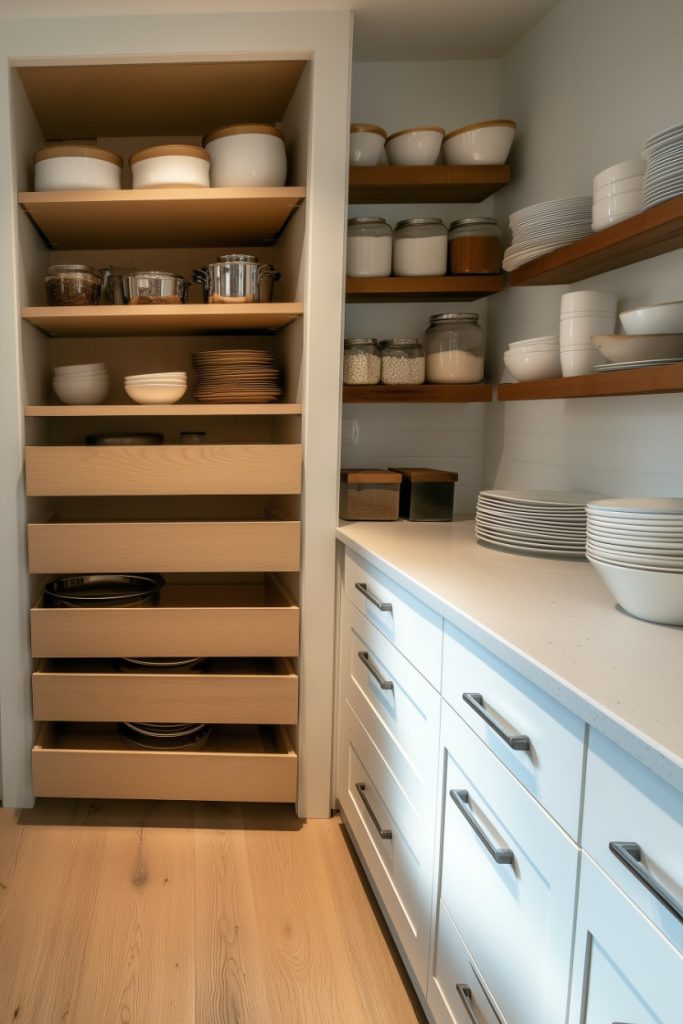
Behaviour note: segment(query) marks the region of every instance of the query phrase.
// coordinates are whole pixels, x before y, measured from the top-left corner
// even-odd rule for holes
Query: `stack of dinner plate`
[[[226,350],[210,350],[193,353],[192,360],[198,378],[193,391],[195,399],[200,402],[249,403],[265,403],[277,401],[282,393],[279,384],[279,374],[269,351],[230,349]]]
[[[544,254],[591,234],[592,210],[592,195],[546,201],[517,211],[510,216],[510,226],[513,241],[504,254],[503,267],[508,272]]]
[[[643,185],[643,208],[649,208],[683,193],[683,124],[678,124],[657,133],[647,140],[643,153],[647,162]]]
[[[144,723],[122,722],[119,726],[120,733],[128,745],[153,750],[198,750],[207,744],[211,732],[211,726],[204,724],[170,723]]]
[[[475,524],[477,541],[507,550],[530,554],[580,558],[585,556],[586,536],[586,503],[597,496],[591,493],[554,491],[516,491],[495,489],[481,492],[478,497]]]

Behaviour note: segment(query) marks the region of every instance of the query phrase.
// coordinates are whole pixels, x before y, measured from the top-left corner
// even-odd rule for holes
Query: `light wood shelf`
[[[683,363],[644,368],[637,368],[565,378],[556,378],[523,383],[505,383],[498,385],[497,395],[498,401],[513,401],[592,397],[603,397],[671,393],[683,391]]]
[[[493,398],[493,386],[485,383],[478,384],[435,384],[411,385],[352,385],[343,387],[343,402],[349,404],[416,403],[466,403],[491,402]]]
[[[457,301],[472,302],[503,290],[504,280],[502,275],[465,275],[451,276],[446,275],[431,277],[346,277],[346,301],[350,303],[367,302],[377,303],[382,302]]]
[[[349,203],[365,204],[407,203],[411,202],[456,203],[466,203],[481,202],[510,181],[510,167],[506,165],[491,166],[485,165],[459,166],[414,166],[404,167],[383,165],[374,167],[351,167],[349,173]]]
[[[220,304],[191,304],[160,306],[109,306],[23,307],[22,318],[50,337],[97,337],[193,335],[220,334],[227,332],[269,332],[278,331],[303,315],[303,303],[292,302],[288,303]]]
[[[24,415],[29,418],[66,418],[79,417],[96,418],[119,417],[155,417],[240,416],[297,416],[302,414],[302,405],[298,403],[273,403],[234,404],[188,403],[164,405],[74,405],[68,406],[46,405],[29,405],[24,408]]]

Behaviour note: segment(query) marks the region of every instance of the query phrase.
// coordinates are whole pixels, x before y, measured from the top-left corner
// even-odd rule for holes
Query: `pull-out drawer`
[[[442,692],[445,699],[517,778],[574,839],[578,837],[583,770],[585,725],[579,718],[450,624],[445,623]]]
[[[347,549],[345,560],[345,593],[348,598],[398,649],[425,677],[438,687],[441,676],[442,635],[443,621],[441,617],[425,606],[395,582],[355,554]]]
[[[139,571],[152,572],[254,572],[299,571],[300,527],[299,521],[266,521],[200,522],[57,522],[28,524],[29,569],[30,573],[126,573]]]
[[[107,722],[127,721],[268,724],[293,724],[297,722],[298,678],[291,663],[284,659],[264,660],[249,662],[211,660],[200,672],[186,674],[142,673],[117,671],[116,663],[103,661],[85,662],[54,662],[40,665],[33,675],[33,714],[36,721]]]
[[[294,802],[296,796],[297,757],[286,728],[248,726],[214,729],[206,747],[199,751],[148,751],[127,748],[114,725],[61,726],[44,723],[32,751],[33,787],[36,796],[84,798],[201,800],[222,801]]]
[[[277,585],[166,585],[161,588],[160,605],[129,608],[66,608],[38,607],[31,610],[31,639],[33,656],[41,658],[180,657],[289,657],[298,655],[299,610]]]
[[[301,490],[301,446],[284,444],[226,445],[162,445],[144,446],[30,446],[25,449],[27,496],[201,495],[216,494],[295,494]]]
[[[673,943],[679,950],[683,952],[683,794],[667,784],[599,733],[591,729],[589,736],[582,842],[583,847],[599,865]]]

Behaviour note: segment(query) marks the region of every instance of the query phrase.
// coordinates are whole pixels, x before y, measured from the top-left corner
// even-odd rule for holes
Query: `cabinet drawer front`
[[[575,840],[578,836],[583,770],[585,725],[579,718],[447,622],[444,631],[444,647],[442,693],[448,702],[525,787]],[[514,749],[483,716],[487,716],[513,743],[528,738],[528,749]]]
[[[578,850],[485,745],[451,709],[445,705],[442,720],[445,755],[444,816],[440,894],[506,1020],[528,1024],[564,1024],[567,1002]],[[505,851],[512,852],[512,863],[497,862],[484,843],[488,842],[502,860]],[[469,821],[461,809],[463,805],[473,821]],[[460,807],[451,794],[459,795]]]
[[[297,571],[299,567],[300,523],[293,521],[239,522],[129,522],[28,524],[29,569],[30,573],[97,573],[140,572],[244,572]]]
[[[674,910],[683,914],[683,794],[667,784],[599,733],[591,729],[589,735],[582,842],[583,847],[600,866],[679,950],[683,952],[683,923]],[[662,899],[656,896],[647,888],[648,877],[663,888]],[[628,868],[637,866],[638,859],[648,875],[640,879]],[[610,843],[626,844],[626,850],[619,846],[613,853]],[[629,844],[637,844],[639,851],[632,849]],[[636,863],[631,862],[635,853]]]
[[[398,649],[428,680],[438,687],[441,673],[442,618],[425,606],[387,576],[347,549],[345,561],[345,591],[348,598]],[[371,598],[392,607],[382,611]],[[359,585],[365,588],[364,593],[357,589]]]
[[[616,1021],[628,1024],[672,1024],[680,1020],[683,1003],[683,958],[586,855],[581,855],[581,873],[569,1019],[569,1024],[611,1024]]]
[[[227,444],[223,445],[82,446],[30,446],[25,449],[27,496],[71,496],[249,494],[296,494],[301,490],[301,445],[247,445]]]

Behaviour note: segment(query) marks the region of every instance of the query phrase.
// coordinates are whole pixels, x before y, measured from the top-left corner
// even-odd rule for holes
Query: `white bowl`
[[[433,126],[424,126],[411,129],[404,129],[389,136],[385,143],[385,150],[389,164],[401,166],[430,165],[435,164],[439,154],[444,135],[444,129]]]
[[[594,345],[605,357],[610,362],[617,362],[652,359],[665,359],[683,357],[683,334],[662,334],[660,335],[593,335],[592,340]]]
[[[109,379],[107,375],[103,377],[88,377],[69,379],[53,378],[52,385],[54,392],[63,403],[69,405],[94,405],[103,403],[109,393]]]
[[[557,347],[559,346],[559,336],[554,335],[552,336],[543,336],[511,342],[508,347],[510,349],[525,347],[532,347],[546,345]]]
[[[161,380],[166,381],[172,379],[178,382],[187,381],[187,373],[184,371],[162,371],[152,373],[133,375],[128,375],[124,378],[126,382],[130,382],[134,383],[141,382],[146,382],[150,383]]]
[[[590,347],[597,356],[598,354],[592,343],[592,336],[600,334],[610,334],[614,332],[615,317],[611,316],[591,315],[560,321],[559,335],[560,339],[560,349],[580,347]]]
[[[562,295],[560,307],[561,316],[565,314],[594,313],[611,314],[616,315],[617,301],[616,295],[606,292],[585,290],[581,291],[568,292]]]
[[[593,202],[592,211],[593,222],[607,220],[613,223],[620,219],[632,216],[641,211],[643,207],[642,191],[638,190],[623,193]]]
[[[210,187],[210,157],[207,151],[198,146],[182,144],[171,144],[144,148],[129,157],[133,188],[178,187]]]
[[[620,606],[631,615],[648,621],[677,626],[683,625],[683,573],[628,568],[602,561],[592,556],[587,556]]]
[[[519,352],[508,350],[503,355],[505,365],[516,380],[522,382],[558,377],[561,375],[560,355],[558,349],[550,351],[541,351]]]
[[[120,189],[123,160],[118,154],[94,145],[67,144],[53,143],[38,150],[34,155],[34,191]]]
[[[287,174],[287,160],[283,133],[272,125],[250,124],[236,124],[221,128],[204,137],[203,144],[211,159],[211,185],[215,187],[279,187],[285,185]]]
[[[683,333],[683,300],[642,307],[620,313],[619,319],[622,327],[627,334],[650,334]]]
[[[516,353],[522,353],[526,354],[536,352],[560,352],[559,344],[547,343],[540,343],[540,344],[508,346],[507,352]]]
[[[643,176],[623,179],[621,180],[594,190],[593,193],[593,202],[609,198],[613,196],[631,192],[642,192],[643,182]]]
[[[598,173],[593,180],[593,187],[594,191],[610,184],[633,177],[640,177],[644,175],[645,171],[645,160],[638,157],[611,166]]]
[[[516,122],[507,120],[493,120],[465,126],[448,133],[445,137],[443,145],[443,154],[445,163],[451,165],[465,165],[478,164],[497,165],[504,164],[508,156],[516,132]]]
[[[378,163],[383,151],[387,134],[385,130],[379,126],[371,124],[356,123],[350,125],[350,138],[349,161],[350,166],[374,166]]]
[[[79,364],[55,367],[53,371],[54,375],[59,376],[65,376],[73,374],[77,374],[101,372],[106,372],[106,365],[103,363],[92,363],[90,364]]]
[[[596,366],[603,360],[601,354],[593,347],[589,348],[576,348],[562,349],[560,353],[560,359],[562,374],[563,377],[571,377],[584,375],[593,373]]]
[[[187,384],[175,384],[147,386],[126,383],[124,387],[127,395],[135,402],[139,404],[172,404],[177,402],[183,397],[187,390]]]

